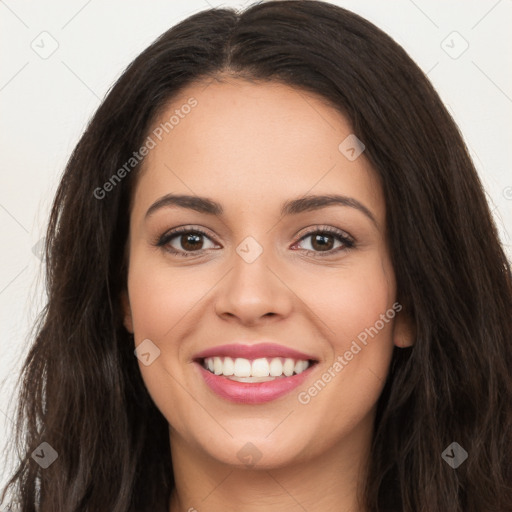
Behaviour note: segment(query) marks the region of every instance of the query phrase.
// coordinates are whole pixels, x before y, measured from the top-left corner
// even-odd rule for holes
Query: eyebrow
[[[353,198],[341,195],[333,194],[325,195],[309,195],[284,202],[281,208],[281,216],[296,215],[304,212],[317,210],[328,206],[337,205],[349,207],[353,208],[361,212],[366,216],[378,227],[378,224],[373,214],[367,207],[357,200]],[[161,208],[174,206],[192,210],[202,213],[212,215],[221,216],[224,211],[222,205],[206,197],[170,193],[160,198],[150,206],[145,215],[146,219]]]

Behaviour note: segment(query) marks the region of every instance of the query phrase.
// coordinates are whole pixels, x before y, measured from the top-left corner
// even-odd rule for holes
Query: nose
[[[232,267],[225,278],[219,283],[215,305],[216,313],[220,318],[235,320],[242,324],[251,326],[267,322],[271,317],[275,320],[286,317],[290,314],[293,304],[293,293],[279,274],[278,267],[269,255],[270,251],[264,251],[253,261],[245,259],[237,253],[233,255]]]

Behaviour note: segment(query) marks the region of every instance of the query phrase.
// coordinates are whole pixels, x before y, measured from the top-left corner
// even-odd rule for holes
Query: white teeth
[[[234,369],[235,367],[233,359],[227,356],[224,360],[223,371],[223,375],[228,376],[234,375]]]
[[[237,377],[250,377],[251,375],[251,362],[247,359],[240,358],[236,358],[234,364],[234,375]]]
[[[251,376],[256,377],[268,377],[270,372],[269,368],[269,364],[266,358],[261,358],[253,361],[251,367]]]
[[[289,376],[293,375],[295,363],[293,359],[287,358],[286,358],[283,365],[283,372],[285,376]]]
[[[261,382],[269,380],[273,380],[278,377],[288,377],[294,374],[299,374],[306,370],[310,365],[309,361],[305,360],[295,360],[291,358],[260,358],[252,360],[241,358],[220,357],[216,356],[203,359],[203,366],[211,372],[217,375],[222,375],[241,382]]]
[[[309,364],[307,361],[299,360],[295,362],[294,371],[295,373],[299,374],[303,372],[309,365]]]
[[[222,359],[218,357],[214,357],[213,362],[214,369],[213,370],[216,375],[219,375],[223,373],[223,364]]]
[[[264,382],[275,380],[278,377],[268,377],[270,376],[264,377],[237,377],[231,376],[233,377],[229,377],[229,379],[234,381],[251,383]]]
[[[280,359],[278,358],[273,358],[270,363],[270,375],[273,376],[278,376],[282,375],[283,371],[283,365]]]

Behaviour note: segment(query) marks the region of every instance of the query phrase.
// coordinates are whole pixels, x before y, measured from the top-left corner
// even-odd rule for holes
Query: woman
[[[130,65],[103,102],[72,155],[55,198],[48,231],[46,251],[49,301],[25,365],[18,421],[18,441],[23,458],[11,481],[23,511],[133,511],[230,510],[457,511],[512,510],[511,272],[486,203],[483,190],[460,133],[424,74],[391,38],[358,15],[319,1],[270,1],[238,14],[230,10],[210,10],[194,15],[162,35]]]

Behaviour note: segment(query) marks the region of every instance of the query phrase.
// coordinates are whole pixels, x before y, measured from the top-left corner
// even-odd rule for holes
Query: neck
[[[301,510],[311,512],[366,512],[359,500],[360,489],[366,475],[369,451],[373,430],[373,415],[369,415],[368,419],[358,424],[356,429],[334,446],[326,446],[317,456],[309,456],[304,453],[299,461],[277,467],[261,467],[257,465],[251,468],[228,465],[193,449],[173,430],[170,437],[175,485],[170,502],[170,512],[233,512],[241,510],[245,512],[289,512]]]

